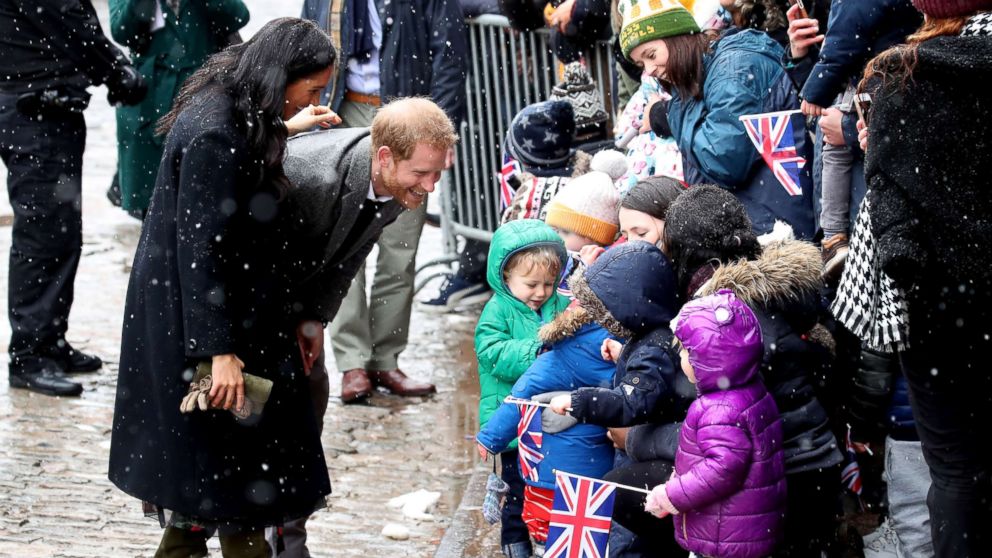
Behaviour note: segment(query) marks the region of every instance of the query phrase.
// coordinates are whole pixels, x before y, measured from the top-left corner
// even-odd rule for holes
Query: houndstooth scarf
[[[992,36],[992,12],[980,12],[970,18],[961,32],[961,36]]]
[[[884,352],[907,349],[908,345],[908,306],[905,294],[879,267],[877,248],[872,233],[868,197],[866,196],[860,206],[854,228],[846,264],[831,311],[838,320],[872,349]]]

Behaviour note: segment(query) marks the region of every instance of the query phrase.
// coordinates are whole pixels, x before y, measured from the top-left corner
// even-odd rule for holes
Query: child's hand
[[[481,459],[484,461],[488,461],[489,452],[487,448],[480,443],[477,442],[477,450]]]
[[[623,345],[615,340],[609,339],[605,339],[602,344],[601,349],[601,356],[605,361],[612,362],[616,362],[618,359],[623,349]]]
[[[803,100],[801,104],[801,110],[804,115],[809,116],[821,116],[826,112],[824,108],[805,100]]]
[[[677,515],[681,512],[670,502],[666,490],[666,484],[661,484],[654,487],[648,495],[645,503],[644,510],[649,513],[659,518],[662,518],[670,514]]]
[[[610,427],[607,432],[607,437],[613,442],[615,449],[625,450],[626,439],[631,427]]]
[[[605,252],[605,248],[594,244],[582,246],[579,252],[579,259],[587,266],[591,266],[601,254]]]
[[[791,7],[787,12],[787,17],[789,21],[788,35],[790,42],[790,53],[793,59],[800,59],[805,57],[808,53],[811,46],[823,42],[824,35],[818,34],[819,28],[818,20],[803,16],[800,11],[798,4]]]
[[[571,21],[575,2],[575,0],[566,0],[556,8],[555,8],[550,17],[550,22],[551,27],[557,27],[558,31],[563,34],[565,33],[567,27]]]
[[[553,398],[549,404],[551,409],[557,414],[564,415],[571,410],[571,393],[568,394],[560,395]]]
[[[320,105],[310,105],[299,112],[289,120],[285,122],[288,131],[288,135],[291,136],[308,131],[315,126],[319,126],[323,128],[329,128],[342,122],[341,118],[328,107]]]

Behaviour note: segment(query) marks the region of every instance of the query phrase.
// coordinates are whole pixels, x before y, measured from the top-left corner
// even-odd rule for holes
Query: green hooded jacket
[[[493,236],[488,258],[487,279],[495,294],[483,309],[475,333],[475,344],[480,381],[480,426],[485,424],[511,390],[513,385],[535,359],[542,344],[538,337],[538,331],[543,323],[550,322],[567,307],[570,299],[555,292],[542,306],[539,314],[512,295],[503,280],[503,269],[510,256],[524,249],[542,245],[552,246],[559,251],[563,267],[567,256],[563,242],[551,227],[538,219],[512,221],[500,227]],[[515,441],[510,449],[517,447]]]

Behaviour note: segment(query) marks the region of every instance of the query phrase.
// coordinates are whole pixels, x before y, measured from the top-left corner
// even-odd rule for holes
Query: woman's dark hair
[[[264,169],[263,181],[273,184],[282,191],[289,187],[288,181],[282,171],[282,164],[288,132],[283,121],[286,86],[292,82],[330,67],[335,63],[336,53],[330,37],[311,21],[288,17],[272,20],[264,26],[249,40],[229,47],[213,56],[185,82],[170,111],[158,122],[157,133],[168,134],[178,117],[203,91],[226,93],[233,101],[234,118],[239,130],[245,135],[252,157],[262,162]]]
[[[702,99],[702,88],[704,77],[703,57],[712,50],[712,43],[719,38],[719,32],[708,30],[701,33],[685,34],[663,38],[669,56],[666,65],[664,79],[660,80],[666,90],[677,92],[682,99]]]
[[[665,218],[664,240],[676,273],[680,294],[692,295],[686,291],[696,271],[704,265],[715,263],[724,263],[740,259],[755,259],[761,254],[761,248],[753,231],[751,222],[743,205],[733,194],[719,187],[710,185],[693,186],[680,195],[671,205]]]
[[[685,189],[681,182],[669,177],[653,176],[642,180],[635,184],[623,197],[620,204],[621,208],[642,212],[656,219],[664,220],[669,207],[674,201]]]

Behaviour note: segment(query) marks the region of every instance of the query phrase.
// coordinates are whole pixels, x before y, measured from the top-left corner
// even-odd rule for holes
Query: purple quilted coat
[[[763,349],[758,322],[753,312],[730,291],[723,290],[718,293],[689,302],[681,309],[675,334],[689,353],[689,360],[695,371],[699,396],[691,405],[682,429],[675,464],[675,474],[665,487],[670,502],[682,513],[675,516],[676,538],[682,547],[703,556],[722,558],[758,558],[771,555],[782,533],[786,501],[786,487],[781,425],[776,405],[758,375]]]

